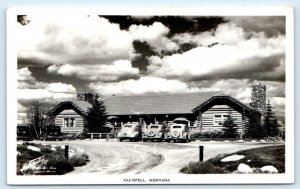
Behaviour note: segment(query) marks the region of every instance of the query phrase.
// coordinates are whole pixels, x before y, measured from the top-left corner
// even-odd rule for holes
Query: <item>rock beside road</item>
[[[240,163],[237,169],[237,173],[248,174],[249,173],[253,173],[253,171],[250,166],[249,166],[245,164],[241,163],[241,165]]]
[[[260,172],[267,173],[278,173],[278,171],[274,166],[270,165],[271,166],[265,166],[260,169],[262,171]]]

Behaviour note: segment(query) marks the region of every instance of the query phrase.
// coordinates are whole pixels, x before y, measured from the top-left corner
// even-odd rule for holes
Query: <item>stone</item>
[[[260,142],[264,142],[265,144],[266,140],[260,140]]]
[[[27,149],[34,151],[40,152],[42,150],[40,148],[33,146],[27,146]]]
[[[237,172],[240,173],[245,174],[249,173],[253,173],[253,172],[250,166],[249,166],[245,164],[241,163],[241,165],[240,163],[237,169]]]
[[[261,169],[262,172],[265,173],[278,173],[278,171],[274,166],[270,165],[268,166],[263,166]]]
[[[53,151],[57,151],[58,150],[54,147],[50,147],[52,148],[49,150]]]
[[[244,158],[246,156],[242,155],[239,155],[235,154],[230,156],[229,156],[222,159],[221,158],[221,162],[224,162],[237,161]]]

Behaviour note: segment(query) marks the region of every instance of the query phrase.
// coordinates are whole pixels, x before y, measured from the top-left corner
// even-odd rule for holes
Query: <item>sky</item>
[[[24,122],[28,107],[33,100],[40,101],[46,111],[52,108],[60,101],[76,97],[76,92],[82,91],[95,92],[103,96],[112,95],[123,95],[151,93],[177,93],[211,91],[221,91],[238,99],[246,104],[250,104],[250,85],[260,83],[267,85],[267,98],[271,103],[278,118],[284,121],[285,102],[285,17],[275,16],[262,16],[258,17],[242,16],[220,17],[164,16],[130,16],[68,15],[61,16],[60,15],[29,15],[22,17],[15,23],[17,36],[18,84],[18,123]]]

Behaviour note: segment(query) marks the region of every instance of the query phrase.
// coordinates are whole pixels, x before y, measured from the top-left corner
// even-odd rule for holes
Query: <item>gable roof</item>
[[[107,97],[103,99],[106,106],[107,111],[109,115],[121,115],[144,114],[180,114],[193,113],[192,110],[201,104],[208,100],[215,95],[222,94],[218,91],[216,92],[203,92],[183,93],[171,94],[159,93],[151,94],[133,95],[127,96],[119,95]]]
[[[249,106],[248,106],[240,101],[234,98],[229,95],[226,95],[222,93],[222,94],[215,95],[211,97],[211,98],[204,102],[205,103],[200,104],[192,110],[194,112],[200,110],[201,108],[205,108],[206,106],[210,107],[213,101],[214,102],[219,101],[219,102],[227,104],[232,104],[239,107],[239,109],[243,109],[248,112],[253,110],[254,111],[258,114],[262,114],[260,112],[256,110]]]
[[[86,115],[87,112],[89,108],[92,108],[92,105],[89,103],[85,101],[83,101],[72,99],[73,100],[69,100],[61,102],[48,113],[48,115],[56,115],[60,113],[63,109],[65,107],[73,109],[78,113],[80,113],[82,115]]]

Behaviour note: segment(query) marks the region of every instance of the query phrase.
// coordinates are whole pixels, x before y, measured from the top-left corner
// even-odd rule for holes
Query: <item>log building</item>
[[[248,117],[250,111],[255,111],[259,117],[261,114],[257,111],[234,98],[221,92],[196,92],[192,93],[188,93],[166,94],[162,93],[135,95],[116,95],[104,97],[103,100],[106,107],[111,124],[118,128],[124,123],[131,122],[137,122],[142,117],[147,124],[163,122],[170,123],[176,118],[183,117],[187,119],[191,122],[190,126],[191,130],[196,130],[200,132],[211,131],[221,131],[223,123],[229,115],[231,115],[238,127],[238,131],[241,137],[243,135]],[[83,117],[86,116],[87,110],[93,106],[90,103],[80,98],[80,100],[72,100],[61,102],[49,112],[49,115],[55,118],[55,124],[62,127],[62,132],[81,132],[83,129]]]

